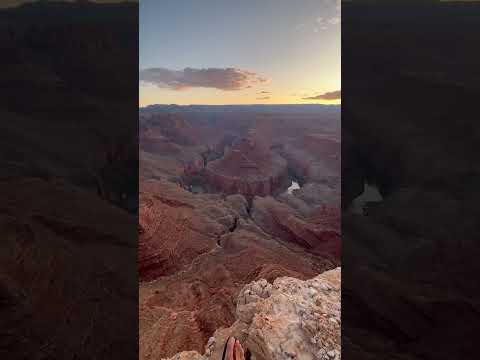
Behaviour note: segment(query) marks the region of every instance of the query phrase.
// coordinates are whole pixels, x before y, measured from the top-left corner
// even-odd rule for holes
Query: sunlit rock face
[[[240,292],[236,302],[236,320],[231,327],[224,329],[218,329],[208,341],[203,356],[194,350],[177,354],[168,360],[201,360],[220,359],[223,351],[224,344],[230,336],[234,336],[240,340],[244,347],[250,351],[254,359],[277,360],[291,359],[314,360],[341,360],[341,318],[340,314],[341,282],[340,268],[336,268],[305,281],[286,277],[278,278],[271,284],[264,279],[247,284]]]

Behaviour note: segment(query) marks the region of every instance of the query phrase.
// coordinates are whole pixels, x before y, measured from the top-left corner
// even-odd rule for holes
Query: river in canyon
[[[367,206],[369,202],[379,202],[383,200],[383,198],[378,189],[375,185],[371,184],[364,183],[364,189],[363,193],[353,200],[351,205],[350,210],[354,213],[365,215],[365,211]]]
[[[300,187],[300,186],[298,182],[294,180],[292,180],[291,185],[288,187],[287,192],[289,194],[293,194],[293,191],[301,188]]]

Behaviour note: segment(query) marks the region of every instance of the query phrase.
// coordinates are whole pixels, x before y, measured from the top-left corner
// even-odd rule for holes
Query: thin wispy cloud
[[[306,27],[307,26],[303,23],[299,23],[301,24],[297,24],[294,28],[294,31],[298,31],[297,32],[305,29]]]
[[[266,97],[261,97],[255,98],[258,100],[267,100],[271,98],[268,96],[264,96]]]
[[[235,68],[204,68],[200,69],[190,68],[186,68],[182,70],[174,70],[158,67],[160,68],[149,68],[141,70],[139,74],[139,78],[141,82],[151,84],[161,88],[165,88],[173,90],[183,90],[191,88],[213,88],[221,90],[229,91],[246,89],[256,85],[267,83],[267,79],[253,72]]]
[[[320,30],[327,30],[329,26],[339,25],[341,21],[341,0],[336,0],[329,5],[330,10],[328,11],[331,15],[324,17],[327,15],[319,16],[315,19],[315,25],[313,29],[314,32],[318,32]],[[332,9],[332,5],[335,7]]]
[[[309,97],[305,97],[302,99],[307,100],[340,100],[341,98],[341,90],[337,90],[337,91],[326,92],[322,94],[314,96]]]
[[[260,91],[259,94],[271,94],[271,92],[269,91]]]
[[[332,25],[336,25],[340,23],[340,17],[333,17],[329,19],[328,22],[328,23]]]
[[[315,21],[317,26],[314,27],[314,29],[318,29],[319,28],[323,30],[326,30],[328,27],[328,25],[336,25],[340,24],[341,20],[339,16],[333,16],[333,17],[326,19],[322,17],[317,17]]]

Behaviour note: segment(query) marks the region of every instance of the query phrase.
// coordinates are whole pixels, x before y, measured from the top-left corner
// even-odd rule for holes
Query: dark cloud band
[[[172,70],[164,68],[148,68],[140,71],[139,76],[140,81],[152,84],[162,88],[167,88],[175,90],[180,90],[197,87],[210,88],[214,88],[222,90],[238,90],[245,89],[258,84],[266,83],[267,79],[260,76],[253,72],[234,68],[206,68],[202,69],[188,68],[181,70]]]

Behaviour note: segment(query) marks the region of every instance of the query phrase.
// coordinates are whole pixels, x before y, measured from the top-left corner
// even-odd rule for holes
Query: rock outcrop
[[[196,352],[181,352],[168,360],[220,360],[224,345],[229,336],[234,336],[241,340],[244,347],[250,350],[255,360],[279,360],[290,359],[313,360],[340,360],[341,334],[340,300],[341,296],[340,275],[340,267],[304,281],[286,277],[278,278],[271,284],[264,279],[250,283],[241,290],[236,303],[236,320],[230,328],[218,329],[209,340],[203,356]]]
[[[248,137],[238,140],[226,153],[222,158],[209,163],[206,168],[206,175],[208,183],[217,191],[228,194],[234,194],[239,193],[251,199],[255,195],[262,196],[272,195],[285,184],[288,178],[287,167],[287,161],[277,154],[271,152],[267,144],[256,134],[255,130],[250,130]]]

